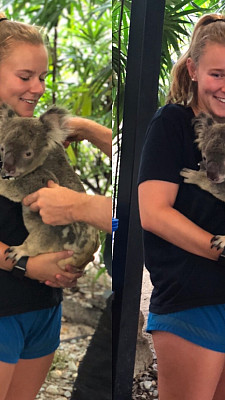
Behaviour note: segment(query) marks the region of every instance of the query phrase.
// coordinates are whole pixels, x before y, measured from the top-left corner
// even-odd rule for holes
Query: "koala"
[[[201,113],[193,120],[195,132],[197,137],[196,141],[202,154],[202,161],[200,164],[200,170],[198,171],[185,168],[180,173],[184,178],[184,183],[196,184],[203,190],[207,191],[220,200],[225,202],[225,123],[220,121],[218,122],[214,120],[211,116],[204,113]],[[217,247],[217,249],[225,247],[225,236],[216,235],[212,241],[212,247]]]
[[[1,104],[0,109],[0,151],[1,161],[0,184],[0,195],[10,199],[15,202],[21,202],[25,196],[47,185],[48,180],[52,180],[62,186],[67,187],[78,192],[85,192],[84,188],[78,176],[68,163],[62,143],[69,134],[66,124],[69,115],[67,111],[61,108],[55,107],[50,108],[38,118],[27,118],[18,116],[7,104]],[[39,213],[31,212],[28,207],[22,206],[24,223],[29,233],[27,239],[19,246],[12,246],[7,249],[7,256],[17,262],[23,256],[35,256],[42,253],[55,252],[63,250],[74,250],[73,256],[59,262],[60,266],[63,270],[68,263],[77,267],[77,272],[82,271],[85,265],[89,262],[99,245],[99,233],[93,226],[80,222],[62,226],[52,226],[43,223]]]

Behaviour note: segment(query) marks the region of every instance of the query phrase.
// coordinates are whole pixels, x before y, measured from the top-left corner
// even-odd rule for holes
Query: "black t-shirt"
[[[194,185],[184,184],[180,174],[181,169],[185,167],[198,170],[198,164],[201,159],[201,155],[195,142],[195,135],[192,123],[194,116],[192,109],[177,105],[166,105],[157,111],[148,129],[142,154],[138,183],[150,180],[161,180],[180,184],[178,194],[174,206],[180,212],[199,226],[212,234],[225,234],[225,203],[215,198],[209,193]],[[167,313],[199,306],[225,303],[225,268],[220,267],[217,262],[189,253],[149,232],[144,230],[145,265],[150,272],[151,279],[154,287],[150,304],[150,311],[157,313]]]
[[[59,304],[62,299],[62,290],[60,289],[52,288],[38,282],[25,277],[22,281],[12,276],[11,273],[0,269],[0,316],[7,316],[19,313],[27,312],[52,307]],[[21,245],[26,238],[28,234],[23,222],[22,213],[22,208],[20,203],[15,203],[0,195],[0,241],[8,245]]]

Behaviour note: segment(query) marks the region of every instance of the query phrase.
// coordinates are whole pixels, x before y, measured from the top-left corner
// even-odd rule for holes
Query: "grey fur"
[[[64,149],[61,143],[69,134],[68,130],[64,125],[69,116],[66,110],[56,107],[51,108],[38,118],[20,118],[8,105],[4,104],[0,108],[0,151],[2,164],[0,180],[0,194],[16,202],[21,202],[25,196],[45,186],[50,179],[59,184],[79,192],[84,192],[83,186],[79,178],[67,161]],[[74,251],[73,257],[59,262],[62,268],[69,263],[76,266],[78,271],[84,268],[84,264],[88,263],[99,245],[99,235],[97,230],[92,226],[82,222],[78,222],[63,226],[52,226],[43,223],[39,213],[31,212],[28,207],[23,206],[23,215],[24,223],[29,233],[27,238],[22,245],[10,247],[8,256],[16,260],[26,255],[33,256],[43,253],[60,251],[65,249]]]
[[[200,170],[198,171],[185,168],[180,173],[184,178],[184,183],[194,184],[198,185],[203,190],[207,191],[220,200],[225,202],[225,123],[222,121],[216,121],[209,115],[202,113],[193,120],[194,124],[194,128],[196,133],[198,146],[201,151],[203,160],[200,164]],[[222,248],[225,246],[225,236],[217,236],[213,241],[213,247]]]

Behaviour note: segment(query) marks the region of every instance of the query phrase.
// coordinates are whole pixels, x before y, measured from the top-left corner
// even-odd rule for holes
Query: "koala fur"
[[[184,178],[184,183],[196,184],[203,190],[207,191],[220,200],[225,202],[225,122],[221,120],[218,122],[214,120],[211,116],[201,112],[194,120],[193,119],[195,132],[197,137],[196,141],[202,154],[202,161],[200,164],[200,170],[198,171],[185,168],[180,173]],[[225,247],[225,236],[216,236],[213,240],[213,245],[219,249]]]
[[[8,105],[4,104],[0,106],[0,148],[1,162],[0,187],[0,195],[6,197],[15,202],[21,202],[25,196],[47,185],[48,180],[52,180],[56,183],[79,192],[84,192],[83,186],[79,178],[67,161],[62,143],[69,133],[64,124],[69,116],[66,110],[53,106],[38,118],[27,118],[18,116]],[[39,213],[31,212],[28,207],[22,206],[24,223],[29,233],[27,239],[19,246],[13,246],[8,249],[8,257],[17,261],[23,256],[34,256],[42,253],[55,252],[63,250],[74,250],[73,256],[60,262],[60,266],[63,270],[65,265],[69,263],[77,267],[77,271],[82,270],[99,246],[99,235],[97,230],[92,226],[82,222],[76,222],[72,224],[61,226],[52,226],[43,223]]]

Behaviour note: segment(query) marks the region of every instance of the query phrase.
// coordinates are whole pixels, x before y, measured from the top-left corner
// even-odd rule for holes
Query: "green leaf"
[[[76,158],[75,153],[71,145],[71,144],[67,147],[66,151],[68,156],[71,163],[71,164],[75,166],[76,164]]]

